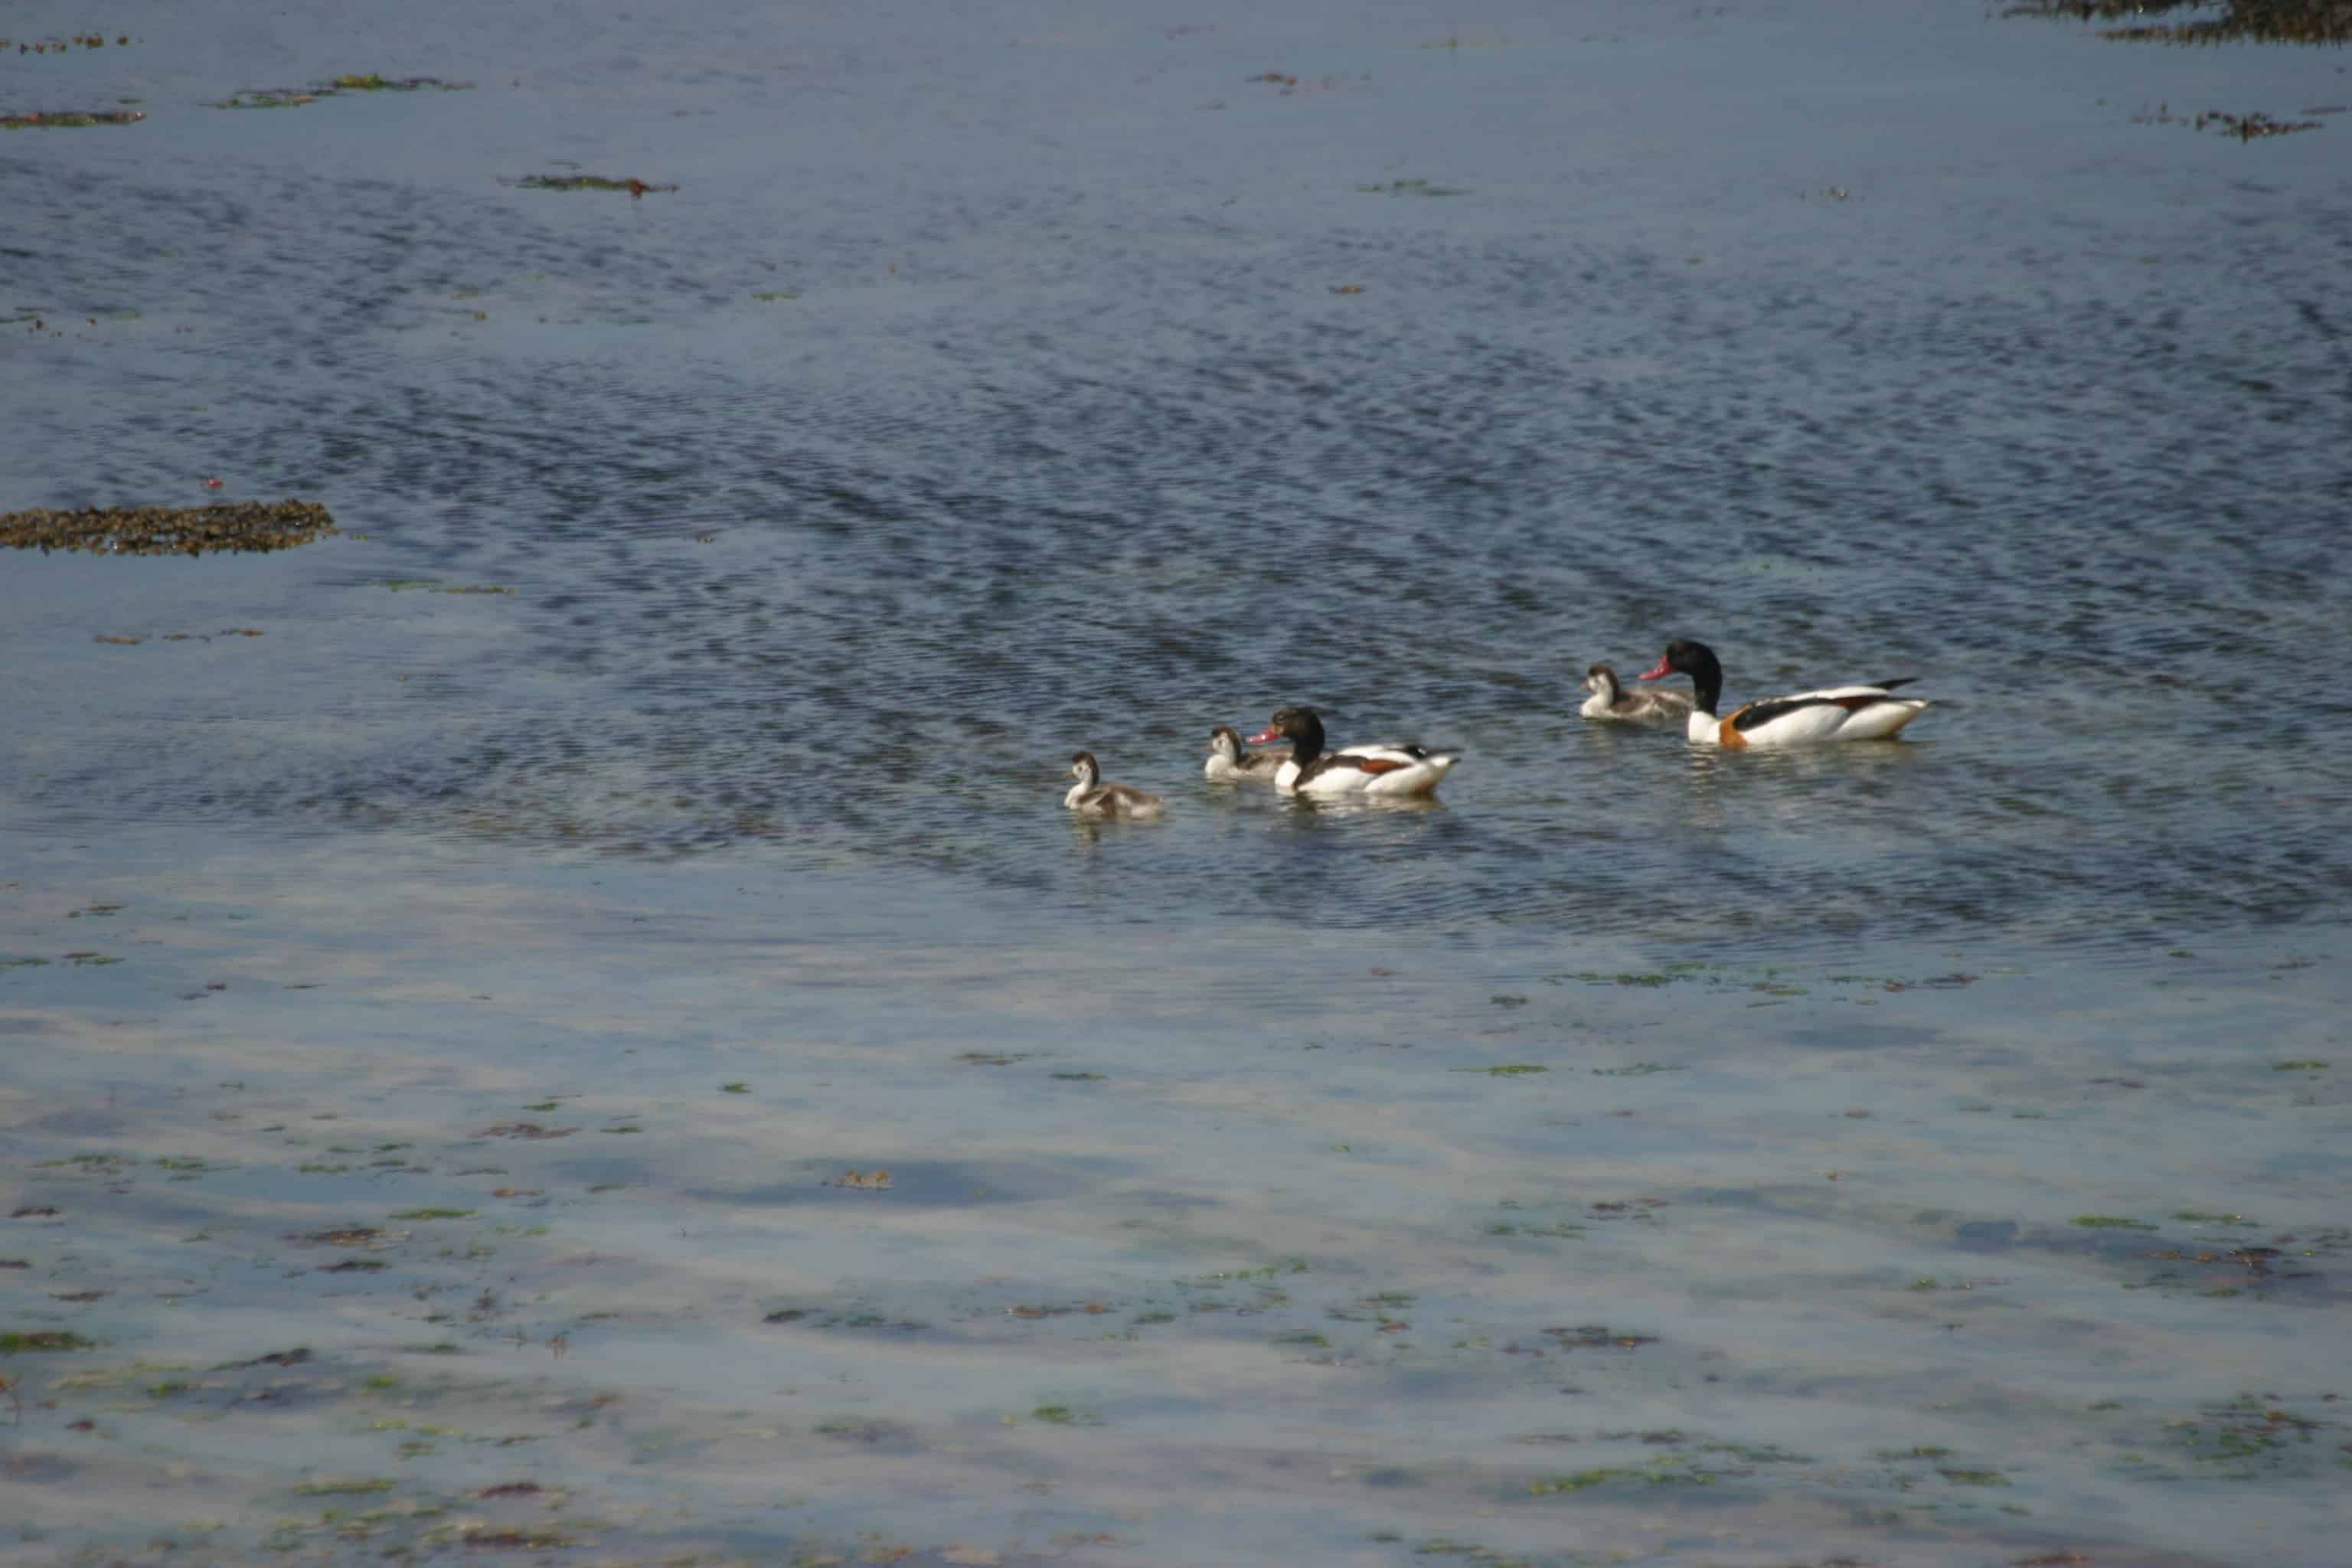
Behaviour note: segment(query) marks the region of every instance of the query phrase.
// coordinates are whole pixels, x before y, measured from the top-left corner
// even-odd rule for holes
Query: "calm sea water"
[[[1965,6],[1544,7],[1471,17],[1411,8],[776,10],[713,1],[680,10],[126,16],[106,47],[0,55],[0,111],[142,107],[141,125],[13,133],[0,150],[0,507],[317,498],[345,535],[268,559],[0,559],[10,718],[0,763],[0,1123],[9,1127],[0,1330],[79,1338],[5,1358],[27,1563],[170,1538],[182,1557],[487,1549],[776,1561],[1930,1563],[2331,1561],[2352,1422],[2315,1369],[2344,1364],[2347,723],[2347,200],[2342,61],[2311,51],[2137,49]],[[1644,668],[1678,635],[1718,648],[1733,698],[1908,674],[1937,704],[1895,744],[1732,757],[1576,717],[1588,663]],[[1331,810],[1202,783],[1205,731],[1305,700],[1341,741],[1408,736],[1465,753],[1436,809]],[[1075,824],[1057,804],[1076,747],[1171,804],[1153,826]],[[228,111],[228,93],[372,71],[474,84]],[[2201,108],[2320,119],[2322,130],[2245,144],[2177,121]],[[677,185],[638,195],[519,187],[565,172]],[[11,40],[71,40],[88,19],[33,6]]]

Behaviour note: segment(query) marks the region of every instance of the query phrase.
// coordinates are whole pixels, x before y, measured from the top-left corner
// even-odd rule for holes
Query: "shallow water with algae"
[[[2351,1458],[2347,1099],[2348,519],[2343,64],[2327,51],[2150,48],[1973,6],[1533,6],[1470,17],[1321,6],[808,11],[702,0],[661,15],[446,7],[244,18],[133,5],[99,47],[57,6],[9,18],[0,114],[143,114],[8,138],[0,310],[0,512],[315,502],[338,531],[269,554],[0,553],[0,655],[15,673],[0,779],[0,1467],[11,1486],[0,1563],[538,1557],[596,1562],[1873,1563],[2335,1562]],[[1673,636],[1706,637],[1740,697],[1906,674],[1936,702],[1900,743],[1736,757],[1576,717],[1586,665],[1646,668]],[[1345,741],[1407,735],[1464,753],[1435,809],[1319,810],[1201,778],[1206,731],[1304,700]],[[1074,749],[1171,803],[1156,824],[1074,823],[1058,803]]]

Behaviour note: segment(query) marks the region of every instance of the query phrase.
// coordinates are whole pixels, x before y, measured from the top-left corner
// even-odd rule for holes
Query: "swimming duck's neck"
[[[1318,719],[1309,714],[1305,720],[1304,726],[1292,736],[1294,745],[1293,759],[1302,769],[1322,753],[1325,742],[1325,736]]]
[[[1721,691],[1722,679],[1720,668],[1693,672],[1695,712],[1711,717],[1715,716]]]

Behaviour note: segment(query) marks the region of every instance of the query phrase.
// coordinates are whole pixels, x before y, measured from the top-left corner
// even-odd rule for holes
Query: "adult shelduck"
[[[1069,772],[1078,781],[1066,794],[1064,805],[1084,816],[1105,818],[1145,818],[1159,816],[1164,809],[1163,798],[1124,785],[1101,784],[1098,762],[1089,751],[1080,751],[1073,754]]]
[[[1367,744],[1325,752],[1325,734],[1318,713],[1309,707],[1286,707],[1273,712],[1268,728],[1249,740],[1255,745],[1287,739],[1294,743],[1291,756],[1283,760],[1275,781],[1280,793],[1320,797],[1357,795],[1393,798],[1432,796],[1459,756],[1433,753],[1416,744]]]
[[[1718,718],[1716,711],[1722,686],[1722,670],[1716,655],[1705,644],[1679,638],[1669,645],[1657,666],[1639,678],[1648,682],[1681,672],[1693,679],[1695,701],[1686,728],[1691,742],[1744,750],[1893,737],[1929,704],[1927,700],[1892,697],[1889,692],[1915,678],[1797,693],[1745,704],[1727,717]]]
[[[1693,711],[1693,699],[1678,689],[1624,689],[1614,668],[1604,662],[1591,665],[1583,689],[1591,694],[1579,710],[1583,718],[1622,721],[1683,721]]]
[[[1211,731],[1209,752],[1204,772],[1208,779],[1227,782],[1247,779],[1273,783],[1287,757],[1275,751],[1244,752],[1242,738],[1233,727],[1219,725]]]

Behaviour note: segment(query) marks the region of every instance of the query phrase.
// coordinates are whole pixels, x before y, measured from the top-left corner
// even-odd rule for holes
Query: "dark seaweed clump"
[[[275,502],[246,501],[192,507],[90,508],[69,512],[40,509],[0,515],[0,547],[89,552],[95,554],[148,555],[268,551],[296,547],[337,531],[324,505],[290,499]]]
[[[2282,121],[2260,110],[2241,115],[2215,110],[2191,115],[2172,113],[2168,105],[2132,115],[2133,123],[2184,125],[2202,132],[2210,127],[2245,142],[2322,129],[2322,122],[2316,120]],[[2330,108],[2310,110],[2314,113],[2341,113],[2341,109]]]
[[[2210,122],[2227,133],[2245,142],[2323,128],[2319,121],[2281,121],[2259,110],[2240,116],[2215,110],[2196,117],[2196,126],[2201,130]]]
[[[2182,46],[2242,41],[2315,45],[2352,43],[2352,0],[2222,0],[2220,16],[2169,24],[2136,23],[2131,26],[2104,29],[2104,36],[2122,40],[2167,43]],[[2212,0],[2014,0],[2003,15],[2097,21],[2148,16],[2181,10],[2210,11]]]
[[[46,55],[53,52],[62,54],[76,47],[87,49],[104,48],[109,42],[104,35],[77,35],[69,39],[53,37],[38,40],[13,40],[0,37],[0,52],[5,52],[12,45],[18,54]],[[127,46],[132,41],[128,35],[119,35],[114,41],[118,46]]]
[[[675,192],[677,185],[651,184],[633,177],[623,179],[591,174],[571,175],[531,174],[511,181],[501,181],[522,188],[563,191],[587,190],[625,192],[635,199],[650,192]]]
[[[131,124],[147,118],[142,111],[128,110],[80,111],[31,111],[0,114],[0,129],[13,130],[35,128],[71,128],[114,124]]]
[[[207,107],[225,109],[265,109],[299,107],[346,92],[378,91],[409,92],[425,90],[457,91],[471,89],[476,84],[469,81],[450,81],[432,77],[386,78],[375,73],[343,74],[306,88],[246,89]]]

